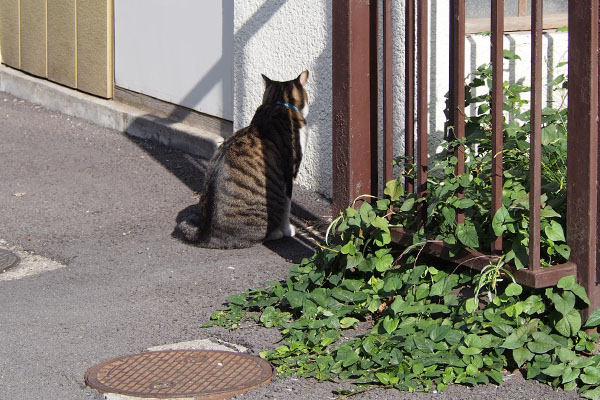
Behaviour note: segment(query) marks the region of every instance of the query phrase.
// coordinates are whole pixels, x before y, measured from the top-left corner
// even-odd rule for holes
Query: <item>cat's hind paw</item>
[[[281,229],[276,229],[269,234],[265,240],[265,241],[269,241],[278,240],[284,237],[284,234]]]
[[[284,237],[294,237],[296,233],[296,229],[293,224],[288,223],[281,229]]]

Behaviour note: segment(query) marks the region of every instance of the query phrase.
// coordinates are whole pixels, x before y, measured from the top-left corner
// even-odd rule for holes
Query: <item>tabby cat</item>
[[[293,181],[298,172],[306,139],[306,117],[308,113],[308,100],[305,88],[309,73],[305,70],[294,80],[282,82],[274,81],[262,75],[265,85],[262,105],[257,109],[249,126],[238,131],[223,142],[209,163],[204,188],[196,212],[179,223],[177,229],[186,240],[207,248],[242,248],[266,241],[295,235],[295,228],[289,221]]]

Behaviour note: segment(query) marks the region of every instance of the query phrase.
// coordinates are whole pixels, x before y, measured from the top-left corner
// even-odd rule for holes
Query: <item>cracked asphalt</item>
[[[197,201],[206,160],[150,142],[142,141],[0,93],[0,247],[10,247],[47,260],[61,267],[36,270],[33,274],[0,281],[0,399],[14,400],[45,399],[103,399],[99,393],[85,386],[83,377],[88,368],[105,359],[139,352],[152,346],[209,338],[240,344],[254,354],[277,343],[280,337],[277,331],[251,326],[233,331],[200,327],[231,295],[252,288],[263,287],[266,281],[286,278],[291,263],[311,254],[312,241],[330,215],[330,205],[319,196],[299,187],[294,194],[294,222],[302,227],[299,237],[241,250],[207,250],[184,244],[171,236],[177,218]],[[442,393],[404,393],[376,388],[355,397],[365,399],[577,399],[576,393],[556,391],[545,385],[523,380],[519,375],[510,375],[501,387],[490,385],[474,388],[455,386]],[[290,378],[283,380],[275,378],[270,386],[237,397],[245,399],[328,399],[339,384]]]

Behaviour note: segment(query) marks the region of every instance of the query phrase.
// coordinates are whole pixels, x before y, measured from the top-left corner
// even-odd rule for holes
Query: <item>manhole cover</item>
[[[10,251],[5,249],[0,249],[0,273],[5,272],[10,268],[16,266],[20,261],[19,257],[17,255]]]
[[[245,354],[223,351],[193,350],[170,350],[143,353],[111,359],[94,366],[86,372],[85,379],[89,386],[103,393],[108,392],[140,397],[161,398],[194,397],[198,399],[224,399],[269,384],[273,373],[271,364],[257,357]]]

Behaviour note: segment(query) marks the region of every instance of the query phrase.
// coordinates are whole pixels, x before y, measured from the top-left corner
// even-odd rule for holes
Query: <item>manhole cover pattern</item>
[[[20,261],[19,257],[17,255],[10,251],[5,249],[0,249],[0,273],[4,272],[10,268],[11,268],[17,265]]]
[[[224,398],[266,385],[270,382],[273,371],[269,363],[257,357],[245,354],[223,351],[189,350],[169,350],[143,353],[111,359],[94,366],[87,371],[85,378],[88,385],[102,392],[117,393],[141,397],[167,398],[180,397],[213,398]]]

